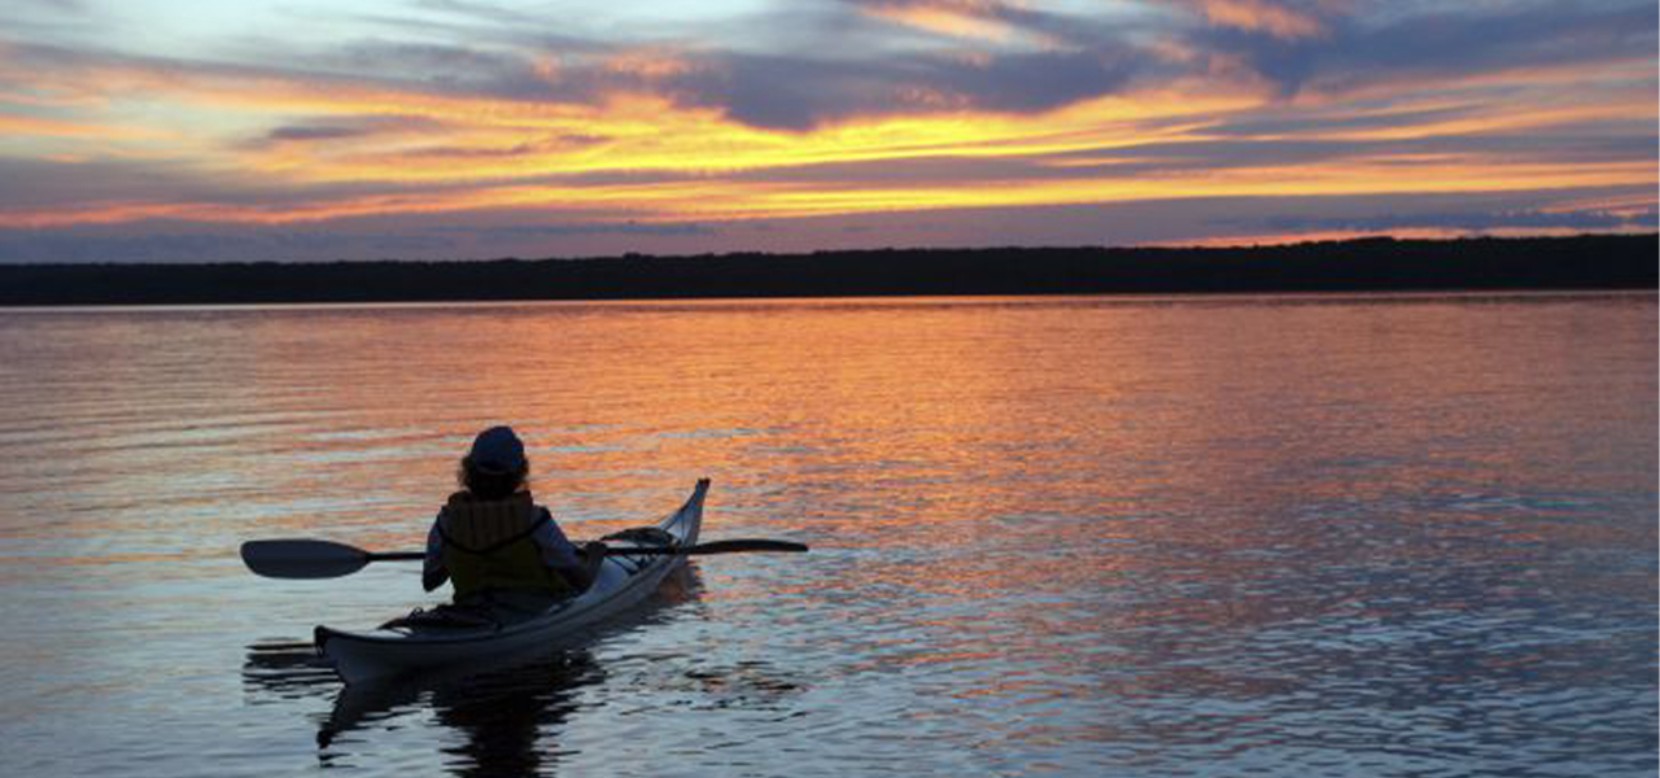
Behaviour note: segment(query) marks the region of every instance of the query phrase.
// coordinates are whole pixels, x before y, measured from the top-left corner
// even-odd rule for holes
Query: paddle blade
[[[241,556],[247,567],[258,575],[275,578],[313,579],[345,576],[355,572],[370,562],[369,554],[352,546],[320,540],[293,540],[278,539],[247,541],[241,547]]]

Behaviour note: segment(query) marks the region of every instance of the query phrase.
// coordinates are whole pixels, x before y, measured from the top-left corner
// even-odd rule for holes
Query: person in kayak
[[[429,530],[423,574],[424,590],[431,591],[451,580],[456,604],[487,604],[505,601],[533,601],[572,596],[590,586],[604,558],[604,543],[593,542],[578,550],[565,536],[546,508],[535,504],[526,481],[530,469],[523,443],[509,426],[495,426],[477,434],[469,453],[461,460],[458,475],[461,490],[450,495]]]

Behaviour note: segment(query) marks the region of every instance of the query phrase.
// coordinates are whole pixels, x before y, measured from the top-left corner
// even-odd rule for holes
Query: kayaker
[[[422,582],[428,592],[450,580],[454,587],[453,601],[458,604],[512,604],[575,595],[590,586],[604,558],[604,543],[593,542],[580,549],[572,544],[554,521],[549,509],[535,504],[527,484],[529,465],[522,441],[509,426],[493,426],[477,435],[468,454],[461,460],[457,478],[462,489],[450,495],[429,531]]]

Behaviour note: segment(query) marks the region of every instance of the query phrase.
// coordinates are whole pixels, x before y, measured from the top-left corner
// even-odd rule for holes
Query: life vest
[[[521,492],[501,500],[483,501],[466,492],[453,494],[440,512],[436,525],[443,542],[442,559],[454,586],[454,600],[459,602],[489,590],[529,590],[563,597],[575,592],[564,578],[544,564],[540,548],[531,537],[544,522],[552,521],[548,510],[534,506],[530,493]]]

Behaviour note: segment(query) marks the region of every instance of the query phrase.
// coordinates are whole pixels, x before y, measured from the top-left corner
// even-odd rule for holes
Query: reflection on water
[[[326,767],[355,767],[353,733],[372,739],[376,731],[396,730],[430,712],[437,723],[459,735],[457,744],[440,747],[446,769],[460,776],[552,775],[561,750],[557,740],[562,722],[580,708],[579,691],[584,687],[607,683],[607,669],[584,644],[662,623],[670,609],[694,603],[702,587],[695,569],[688,567],[669,573],[655,596],[637,609],[590,629],[566,648],[552,648],[515,656],[489,658],[488,663],[437,669],[413,675],[346,686],[308,642],[267,642],[249,644],[243,668],[244,685],[252,704],[328,697],[330,712],[320,717],[316,737],[319,764]],[[766,678],[764,663],[751,663],[726,670],[696,669],[684,671],[678,684],[719,697],[728,688],[759,690],[765,693],[795,689],[793,682]],[[671,657],[652,657],[658,663]]]
[[[350,764],[350,747],[344,743],[338,751],[332,747],[343,734],[369,726],[383,727],[398,711],[432,710],[438,723],[460,734],[460,744],[440,749],[452,758],[445,762],[457,775],[549,775],[558,754],[557,731],[567,716],[576,709],[576,690],[584,685],[603,682],[603,673],[590,654],[574,650],[549,662],[532,663],[498,671],[450,679],[426,678],[381,686],[369,685],[342,688],[318,733],[319,760],[326,765],[341,761]]]
[[[401,720],[433,712],[436,722],[460,735],[458,745],[442,747],[445,767],[462,776],[511,775],[551,775],[559,753],[557,733],[566,716],[577,709],[577,692],[582,686],[605,682],[603,670],[590,653],[577,649],[492,670],[468,670],[344,687],[312,652],[252,649],[249,653],[243,673],[251,693],[284,697],[333,695],[329,713],[320,720],[316,738],[320,765],[332,767],[353,767],[351,733],[402,727]]]
[[[0,687],[9,764],[21,773],[194,772],[208,759],[219,775],[295,774],[324,764],[378,774],[452,772],[681,775],[1653,775],[1656,768],[1656,309],[1653,295],[1474,297],[827,301],[26,313],[0,315],[0,582],[6,582]],[[713,476],[703,535],[807,540],[811,555],[737,554],[699,559],[700,589],[566,653],[478,682],[429,679],[353,700],[303,653],[245,648],[292,641],[318,623],[365,626],[430,601],[411,566],[375,565],[345,580],[305,582],[257,580],[235,562],[235,546],[250,537],[317,536],[384,551],[418,547],[471,434],[498,420],[516,423],[530,442],[535,489],[575,538],[592,537],[662,515],[696,476]]]

